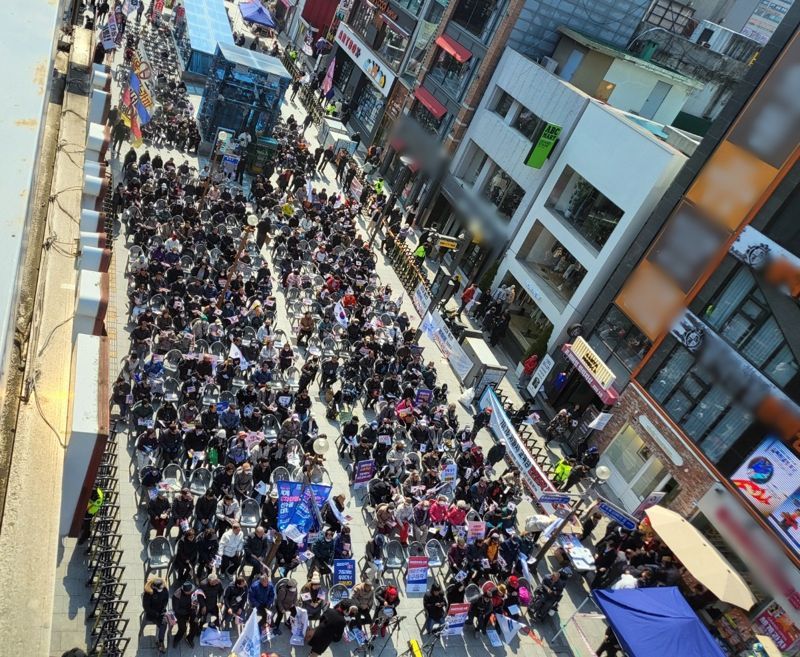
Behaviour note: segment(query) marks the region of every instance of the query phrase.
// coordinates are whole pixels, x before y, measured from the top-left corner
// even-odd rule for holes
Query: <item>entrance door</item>
[[[658,488],[669,474],[661,461],[656,457],[631,425],[626,425],[614,439],[602,455],[600,462],[608,467],[612,474],[607,483],[628,511],[632,511],[645,497]]]
[[[672,85],[662,81],[658,81],[648,97],[645,101],[639,113],[643,117],[649,119],[653,118],[661,106],[666,97],[672,88]]]

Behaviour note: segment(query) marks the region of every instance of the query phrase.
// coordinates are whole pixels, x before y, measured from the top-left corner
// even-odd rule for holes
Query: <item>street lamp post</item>
[[[530,561],[537,565],[542,558],[549,550],[556,541],[569,521],[570,517],[580,511],[583,504],[590,500],[591,494],[596,488],[598,484],[607,481],[611,475],[609,468],[603,465],[598,465],[595,470],[595,475],[590,486],[576,501],[570,508],[569,512],[555,528],[550,537],[534,556]]]

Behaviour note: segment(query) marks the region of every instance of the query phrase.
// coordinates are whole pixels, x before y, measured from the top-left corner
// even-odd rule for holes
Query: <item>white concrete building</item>
[[[493,246],[498,249],[512,238],[546,179],[555,159],[590,100],[517,52],[509,49],[504,54],[487,91],[449,168],[454,175],[444,183],[444,193],[469,216],[481,218],[480,223],[469,227],[481,234],[485,247],[477,247],[468,257],[477,264],[479,253]],[[539,169],[525,165],[528,155],[547,123],[561,126],[559,142]],[[440,232],[450,233],[457,218],[455,212],[448,216],[438,216]],[[492,181],[499,182],[496,176],[501,176],[504,186],[502,194],[493,193]]]
[[[449,169],[454,175],[447,178],[431,216],[438,232],[456,235],[468,227],[477,240],[467,249],[460,268],[470,280],[496,268],[493,284],[514,283],[517,291],[510,328],[502,344],[517,358],[550,336],[553,341],[572,321],[579,309],[588,304],[616,266],[656,202],[688,158],[666,142],[669,132],[660,124],[625,114],[602,104],[519,53],[506,50]]]
[[[552,325],[550,345],[584,312],[620,261],[649,214],[687,159],[685,155],[625,117],[623,113],[592,100],[588,104],[552,166],[550,172],[506,251],[495,279],[495,286],[502,282],[516,285],[517,293],[508,341],[523,349],[537,331]]]

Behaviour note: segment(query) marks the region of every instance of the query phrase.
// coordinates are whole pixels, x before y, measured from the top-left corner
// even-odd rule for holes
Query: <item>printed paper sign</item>
[[[407,593],[425,593],[427,590],[428,568],[428,557],[424,556],[413,556],[408,558],[408,568],[406,580],[406,589]]]
[[[445,636],[455,636],[462,635],[463,631],[468,615],[470,607],[470,603],[455,603],[450,605],[445,620],[445,628],[442,633]]]

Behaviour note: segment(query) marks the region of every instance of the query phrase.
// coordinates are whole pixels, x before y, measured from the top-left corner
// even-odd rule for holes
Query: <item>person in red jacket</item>
[[[531,354],[523,363],[523,371],[517,387],[521,390],[524,389],[531,378],[538,365],[539,357],[535,354]]]
[[[473,283],[468,286],[461,295],[461,304],[457,313],[457,317],[461,318],[462,313],[469,302],[474,298],[476,290],[476,285]]]

